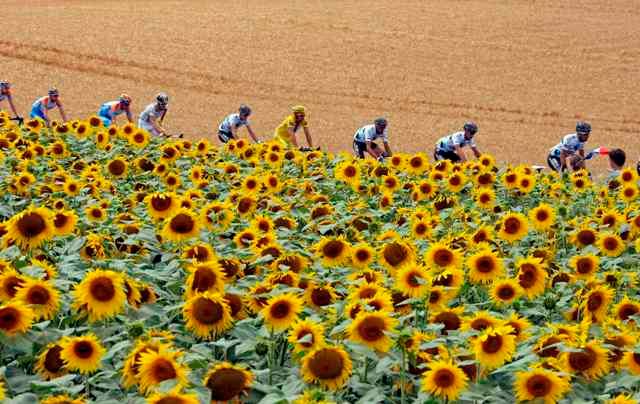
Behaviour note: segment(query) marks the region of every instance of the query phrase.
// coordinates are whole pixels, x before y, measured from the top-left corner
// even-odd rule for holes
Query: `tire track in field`
[[[196,70],[183,70],[131,61],[109,56],[90,54],[48,46],[0,40],[0,56],[81,72],[157,85],[184,88],[198,92],[210,94],[240,95],[249,97],[284,101],[288,102],[297,94],[312,94],[314,103],[333,106],[337,105],[354,106],[366,109],[385,109],[385,106],[394,105],[394,109],[410,113],[417,113],[450,118],[479,116],[483,119],[507,123],[524,124],[554,127],[565,126],[558,121],[580,119],[577,115],[562,115],[556,111],[531,111],[503,107],[416,99],[396,99],[386,96],[377,96],[345,91],[331,91],[309,88],[298,88],[291,86],[230,78]],[[610,132],[635,133],[640,125],[640,121],[624,117],[620,119],[613,119],[590,117],[608,125],[598,129]],[[253,92],[243,94],[238,91],[238,87],[251,88]],[[344,99],[339,102],[335,97]],[[501,118],[494,115],[506,115]]]

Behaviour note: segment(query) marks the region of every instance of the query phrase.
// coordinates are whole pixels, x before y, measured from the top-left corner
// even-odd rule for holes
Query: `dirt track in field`
[[[67,111],[76,118],[96,112],[100,104],[126,91],[134,97],[134,110],[139,111],[159,89],[167,91],[171,98],[168,128],[196,137],[212,135],[219,119],[245,101],[254,108],[253,125],[263,138],[268,136],[293,104],[304,103],[311,111],[310,124],[315,139],[332,151],[350,150],[353,131],[380,114],[389,117],[393,149],[410,152],[431,150],[437,137],[458,129],[466,119],[475,119],[480,127],[478,146],[509,162],[544,163],[547,149],[573,129],[576,119],[590,119],[594,128],[591,145],[622,146],[634,162],[640,153],[640,113],[636,99],[640,89],[640,8],[635,0],[537,1],[522,0],[416,1],[219,1],[21,1],[4,1],[3,34],[0,38],[0,75],[12,81],[20,110],[27,114],[30,103],[53,83],[60,88]]]

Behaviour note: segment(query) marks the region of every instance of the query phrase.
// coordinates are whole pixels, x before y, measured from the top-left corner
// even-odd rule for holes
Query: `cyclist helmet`
[[[51,96],[59,96],[59,92],[57,88],[53,87],[48,90],[48,95]]]
[[[249,106],[245,104],[241,104],[239,108],[239,114],[243,116],[248,116],[250,115],[252,111],[250,107]]]
[[[576,123],[576,132],[579,134],[589,134],[591,131],[591,126],[588,122],[580,121]]]
[[[305,114],[306,113],[306,109],[305,107],[301,105],[297,105],[297,106],[292,107],[292,112],[295,113]]]
[[[158,104],[162,106],[166,106],[168,104],[169,100],[169,98],[167,94],[163,92],[161,92],[156,96],[156,100]]]
[[[478,132],[478,127],[476,123],[472,121],[469,121],[464,124],[463,129],[473,135]]]
[[[132,101],[131,97],[128,95],[124,93],[120,95],[119,100],[120,103],[128,106]]]
[[[374,122],[375,126],[386,127],[388,124],[388,122],[386,118],[383,117],[379,117],[374,120]]]
[[[0,80],[0,90],[6,90],[10,89],[10,85],[9,81],[4,80]]]

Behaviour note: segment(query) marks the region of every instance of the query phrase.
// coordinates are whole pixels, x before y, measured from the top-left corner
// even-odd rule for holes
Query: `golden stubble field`
[[[379,115],[389,116],[393,149],[409,152],[426,151],[431,155],[434,142],[439,136],[458,129],[466,119],[475,119],[480,125],[479,146],[504,161],[544,164],[548,148],[573,129],[577,118],[589,119],[593,123],[592,146],[622,146],[634,162],[640,150],[640,113],[636,99],[640,89],[640,9],[635,0],[533,1],[516,0],[442,1],[206,1],[3,1],[3,32],[0,38],[0,74],[13,82],[19,108],[26,115],[32,101],[54,83],[60,88],[67,110],[73,118],[95,113],[100,104],[126,91],[134,97],[134,110],[139,111],[161,89],[171,96],[167,127],[193,137],[212,136],[219,120],[245,101],[254,108],[253,124],[263,138],[269,136],[292,104],[303,103],[311,110],[311,130],[317,141],[331,151],[350,150],[354,130]]]

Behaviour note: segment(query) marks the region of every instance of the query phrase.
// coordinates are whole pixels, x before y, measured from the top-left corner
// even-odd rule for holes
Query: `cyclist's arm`
[[[249,134],[253,140],[254,142],[258,143],[259,141],[257,137],[253,131],[250,125],[246,125],[247,130]]]
[[[585,155],[584,149],[580,149],[578,152],[578,153],[580,156],[581,157],[584,159]]]
[[[308,128],[309,127],[303,126],[303,128],[306,138],[308,144],[310,148],[313,148],[312,140],[310,132]]]
[[[372,147],[372,141],[368,140],[366,140],[365,143],[367,152],[375,159],[379,158],[378,157],[378,155],[376,152]]]
[[[388,141],[383,141],[383,144],[388,158],[392,156],[392,152],[389,144]]]
[[[12,95],[9,94],[8,97],[8,101],[11,108],[14,114],[14,117],[18,118],[18,114],[14,105]]]
[[[293,129],[293,127],[288,127],[287,129],[289,136],[289,138],[294,146],[294,147],[298,148],[298,145],[295,133]]]
[[[478,146],[471,146],[471,148],[476,158],[479,158],[481,154],[477,147]]]
[[[561,167],[560,167],[562,172],[563,171],[565,170],[567,166],[567,162],[566,162],[568,155],[564,150],[562,150],[560,156]]]
[[[462,148],[463,147],[457,146],[454,147],[454,151],[460,158],[461,162],[465,162],[466,160],[466,156]]]
[[[50,127],[50,120],[49,118],[47,109],[45,108],[41,105],[40,108],[45,121],[46,126],[49,127]]]
[[[152,116],[149,117],[149,122],[151,125],[158,133],[166,136],[166,133],[163,127],[156,121],[156,117]]]
[[[64,110],[64,108],[61,102],[58,101],[57,104],[63,123],[67,122],[67,119],[66,114]]]
[[[126,113],[127,118],[130,123],[134,122],[133,121],[132,113],[131,112],[130,108],[127,108]]]
[[[162,113],[162,114],[159,120],[160,124],[162,124],[166,115],[167,111],[166,108]]]

